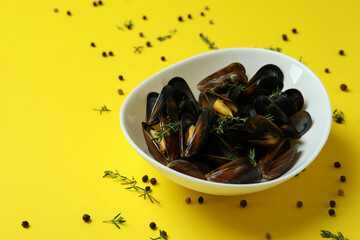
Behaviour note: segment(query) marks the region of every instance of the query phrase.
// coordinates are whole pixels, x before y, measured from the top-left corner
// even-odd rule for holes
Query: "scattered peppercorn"
[[[103,5],[102,1],[98,1],[99,6],[100,5]]]
[[[27,228],[29,227],[29,225],[28,221],[23,221],[22,223],[22,227]]]
[[[96,47],[95,43],[93,42],[91,42],[91,47]]]
[[[163,55],[161,58],[162,61],[166,61],[165,57]]]
[[[167,236],[167,232],[163,230],[162,233],[162,234],[165,238]]]
[[[282,38],[284,41],[288,41],[287,35],[285,33],[284,35],[283,33]]]
[[[107,57],[107,53],[106,52],[102,52],[102,56],[105,57]]]
[[[297,34],[298,33],[296,28],[293,28],[292,31],[292,33]]]
[[[332,199],[329,203],[332,208],[334,208],[336,206],[336,202],[333,200]]]
[[[340,189],[338,191],[338,195],[341,196],[345,195],[344,194],[344,190]]]
[[[90,216],[88,214],[84,214],[82,217],[83,221],[88,222],[90,221]]]
[[[265,238],[267,239],[271,239],[271,234],[269,233],[265,233]]]
[[[297,201],[297,207],[300,208],[303,206],[303,202],[301,201]]]
[[[140,37],[144,37],[143,33],[141,31],[139,34]]]
[[[142,178],[142,180],[143,182],[147,182],[148,180],[148,175],[144,175]]]
[[[114,56],[113,52],[111,51],[109,51],[108,55],[109,53],[109,56]]]
[[[93,6],[95,6],[96,8],[97,4],[96,2],[95,2],[93,2]]]
[[[152,179],[150,181],[152,185],[155,185],[157,182],[158,181],[154,178],[150,178]]]
[[[58,12],[58,9],[56,8],[54,8],[54,12]]]
[[[340,168],[341,166],[340,162],[334,162],[334,167],[336,168]]]
[[[209,20],[209,23],[212,24],[213,24],[213,20]]]
[[[120,78],[118,79],[122,81],[123,80],[124,80],[123,76],[121,75],[120,74],[118,78]]]
[[[145,189],[148,193],[151,189],[151,187],[150,186],[146,186]]]
[[[191,203],[191,198],[189,197],[188,196],[185,200],[186,203],[189,204]]]
[[[328,68],[325,68],[325,72],[328,73],[330,72]]]
[[[147,41],[146,44],[147,47],[151,47],[151,42],[149,41]]]
[[[67,11],[67,15],[71,16],[72,15],[70,11]]]
[[[341,90],[343,91],[347,91],[347,85],[345,84],[341,84],[340,87]]]
[[[344,50],[340,50],[339,53],[339,54],[343,56],[344,54],[345,56]]]
[[[120,95],[124,95],[124,93],[122,89],[118,89],[118,94]]]
[[[198,201],[201,205],[204,201],[204,198],[203,197],[199,197],[198,200]]]
[[[336,215],[335,214],[335,210],[334,209],[330,209],[328,212],[330,216]]]
[[[147,18],[144,14],[143,19],[143,20],[147,20]]]
[[[203,34],[201,32],[200,35],[201,39],[203,36]]]
[[[201,12],[200,14],[201,16],[205,16],[204,12]]]
[[[156,227],[156,223],[155,222],[151,222],[149,226],[150,226],[150,228],[154,230]]]
[[[345,176],[341,176],[340,178],[341,182],[346,182],[346,177]]]
[[[247,206],[247,201],[245,200],[241,200],[240,202],[240,206],[243,208]]]
[[[190,14],[189,14],[186,16],[190,19],[192,19],[192,15]]]
[[[209,10],[209,7],[207,6],[205,6],[205,10]]]
[[[180,15],[178,18],[178,21],[183,22],[183,19]]]

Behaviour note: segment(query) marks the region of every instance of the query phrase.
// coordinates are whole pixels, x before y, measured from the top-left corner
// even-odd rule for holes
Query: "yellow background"
[[[360,66],[359,1],[177,1],[103,0],[104,6],[93,7],[92,1],[23,1],[1,1],[0,12],[0,239],[147,239],[158,237],[160,232],[151,230],[148,225],[152,221],[156,222],[159,229],[166,230],[170,239],[263,239],[266,232],[272,233],[273,239],[320,239],[320,229],[343,232],[349,239],[358,239],[360,229],[356,226],[360,220],[360,187],[359,106],[359,70]],[[191,56],[211,50],[199,37],[201,32],[220,48],[237,47],[281,48],[283,53],[301,60],[319,76],[329,93],[333,109],[340,108],[345,114],[345,124],[333,124],[328,141],[320,154],[305,172],[281,185],[265,191],[248,195],[228,197],[206,195],[186,189],[165,178],[152,169],[137,155],[124,138],[119,123],[119,110],[127,94],[145,79],[163,68]],[[103,171],[115,169],[129,177],[133,176],[144,186],[140,179],[145,174],[157,178],[158,184],[153,187],[153,196],[161,202],[158,206],[138,197],[139,193],[124,189],[118,180],[103,178]],[[101,221],[111,219],[120,211],[127,221],[119,228]],[[335,218],[328,215],[329,202],[332,198],[337,202]],[[134,46],[145,46],[145,41],[151,41],[153,48],[144,47],[142,54],[134,54]],[[156,38],[167,34],[174,29],[178,32],[170,39],[160,43]],[[116,28],[130,20],[135,24],[132,30]],[[104,105],[112,111],[101,114],[93,109]],[[84,213],[90,214],[93,222],[86,224],[81,218]],[[102,57],[102,51],[114,51],[115,57]],[[342,92],[339,87],[341,83],[346,83],[350,91]],[[20,227],[23,220],[29,220],[30,229]],[[240,208],[239,201],[246,198],[248,207]],[[346,192],[342,198],[336,195],[340,187]],[[304,201],[303,209],[295,208],[298,200]],[[188,206],[183,200],[189,196],[194,201]],[[338,170],[333,167],[335,160],[343,164]],[[199,195],[205,198],[203,206],[197,203]],[[347,176],[347,182],[341,183],[339,179],[341,175]],[[289,41],[282,41],[282,34],[287,34]],[[338,55],[339,49],[344,49],[346,56]],[[296,28],[299,34],[292,34],[291,28]],[[116,93],[120,87],[126,95]],[[330,69],[330,75],[324,72],[325,67]],[[124,76],[124,82],[118,79],[119,74]],[[177,21],[179,16],[183,16],[184,22]],[[168,61],[161,61],[160,56],[165,56]],[[96,44],[96,49],[90,46],[91,41]],[[194,16],[192,20],[187,18],[188,13]],[[147,22],[142,19],[142,15],[147,15]],[[139,38],[139,32],[143,32],[144,38]],[[73,16],[65,15],[69,9]]]

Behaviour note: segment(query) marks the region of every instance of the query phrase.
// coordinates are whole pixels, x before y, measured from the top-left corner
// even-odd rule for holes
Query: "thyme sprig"
[[[264,117],[273,122],[275,119],[273,115],[269,114],[268,114]]]
[[[159,230],[160,234],[160,237],[154,238],[152,238],[150,237],[151,240],[168,240],[166,231],[162,230]]]
[[[230,90],[235,87],[239,84],[238,82],[232,83],[227,82],[223,82],[220,86],[216,86],[210,89],[209,91],[214,92],[219,88],[223,89],[224,88],[228,88],[226,89]],[[239,90],[243,91],[247,88],[244,86]]]
[[[350,240],[347,238],[345,238],[341,232],[338,232],[337,235],[332,233],[329,231],[325,230],[321,230],[321,236],[324,238],[332,238],[338,240]]]
[[[97,109],[93,108],[94,111],[99,111],[100,113],[101,115],[102,113],[102,112],[106,111],[107,112],[112,111],[105,106],[107,105],[105,105],[103,106],[99,109]]]
[[[143,193],[139,195],[139,197],[143,197],[144,199],[148,198],[152,203],[156,202],[159,203],[159,201],[157,200],[152,196],[149,194],[152,192],[151,188],[148,192],[147,190],[136,185],[137,183],[133,176],[131,179],[127,177],[120,174],[118,170],[115,169],[115,173],[114,171],[104,171],[104,175],[103,178],[108,177],[115,178],[119,178],[124,182],[120,184],[123,185],[131,185],[128,187],[124,189],[134,189],[137,191],[142,191]]]
[[[157,38],[159,41],[163,41],[170,38],[176,33],[176,29],[175,29],[171,31],[170,30],[170,34],[164,36],[160,36]]]
[[[206,37],[202,34],[200,34],[201,39],[206,43],[209,45],[209,49],[218,49],[215,45],[215,43],[210,41],[208,38],[209,37]]]
[[[156,131],[155,135],[158,137],[153,138],[151,139],[157,142],[161,142],[161,141],[164,136],[168,136],[179,131],[180,129],[180,121],[173,121],[175,122],[170,122],[167,124],[163,126],[161,126],[161,129]]]
[[[345,119],[344,118],[344,114],[341,110],[335,109],[333,112],[333,113],[332,117],[334,121],[338,123],[342,123]]]
[[[277,97],[281,94],[283,93],[279,87],[276,87],[276,90],[271,93],[268,97],[269,99],[273,99]]]
[[[217,127],[213,130],[215,130],[217,134],[223,134],[224,132],[225,129],[226,131],[228,124],[230,124],[234,122],[244,122],[249,118],[247,117],[242,117],[244,118],[239,117],[235,117],[228,115],[224,116],[226,117],[218,118],[217,121]]]
[[[142,46],[137,46],[133,47],[135,50],[134,49],[134,53],[141,54],[144,47]]]
[[[132,21],[132,20],[127,21],[129,22],[125,22],[124,26],[130,30],[132,29],[134,25]]]
[[[250,160],[250,163],[254,166],[258,165],[257,164],[255,160],[255,148],[251,149],[250,150],[248,156]]]
[[[120,213],[116,215],[113,219],[109,220],[102,221],[105,223],[111,223],[115,225],[119,230],[120,228],[120,226],[118,224],[126,222],[126,220],[124,220],[124,218],[120,216],[122,214]]]
[[[279,47],[277,47],[273,48],[272,46],[268,47],[267,49],[280,52],[283,50]]]

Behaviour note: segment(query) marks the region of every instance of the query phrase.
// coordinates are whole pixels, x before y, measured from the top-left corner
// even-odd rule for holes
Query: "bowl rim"
[[[236,189],[243,188],[264,187],[268,185],[276,185],[295,176],[313,162],[326,143],[330,133],[332,121],[332,112],[330,99],[325,87],[322,82],[312,70],[301,62],[289,56],[279,52],[267,49],[246,47],[237,47],[235,48],[228,48],[205,52],[189,57],[166,67],[148,77],[144,80],[131,91],[122,104],[119,115],[121,128],[127,140],[136,151],[139,154],[144,158],[166,171],[169,171],[173,174],[177,175],[177,177],[184,178],[191,181],[195,181],[203,185],[207,185],[225,188],[234,188]],[[279,55],[288,61],[292,62],[296,62],[302,66],[319,84],[320,87],[324,93],[326,98],[326,106],[328,106],[329,110],[326,124],[328,127],[321,138],[321,144],[318,145],[316,149],[309,158],[294,170],[275,179],[268,181],[264,181],[256,183],[242,184],[234,184],[214,182],[209,181],[193,177],[171,169],[155,160],[147,154],[140,148],[136,144],[129,135],[127,130],[125,127],[125,118],[124,113],[129,105],[130,101],[139,89],[148,82],[167,71],[178,66],[188,61],[194,61],[194,60],[212,55],[221,54],[235,51],[246,51],[263,52],[267,54],[272,54]]]

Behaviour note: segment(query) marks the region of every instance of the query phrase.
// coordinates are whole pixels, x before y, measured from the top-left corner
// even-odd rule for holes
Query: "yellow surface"
[[[360,229],[356,226],[360,220],[360,176],[357,172],[360,167],[359,133],[360,119],[358,103],[360,83],[358,71],[360,66],[359,1],[176,1],[104,0],[104,6],[93,7],[92,1],[2,1],[0,7],[0,155],[0,239],[147,239],[158,237],[159,233],[147,227],[151,221],[157,222],[158,229],[166,230],[170,239],[263,239],[266,232],[272,233],[273,239],[320,239],[320,229],[343,232],[349,239],[358,239]],[[223,197],[202,194],[183,188],[157,173],[140,158],[125,140],[119,125],[119,110],[127,94],[145,79],[163,68],[188,57],[211,50],[198,36],[201,32],[220,48],[237,47],[282,48],[282,52],[295,58],[299,58],[319,76],[329,93],[333,108],[340,108],[345,114],[346,122],[341,125],[334,123],[327,143],[318,157],[303,173],[281,185],[266,191],[245,196]],[[118,180],[102,179],[103,171],[117,169],[124,175],[140,180],[144,174],[157,178],[159,184],[153,187],[153,196],[160,201],[160,205],[139,198],[138,193],[124,189]],[[113,218],[120,211],[127,221],[119,228],[101,221]],[[149,40],[154,47],[144,47],[142,54],[133,54],[134,46],[144,45]],[[167,34],[174,29],[178,30],[171,39],[160,43],[156,38]],[[329,202],[336,199],[336,217],[328,216]],[[133,20],[134,29],[121,31],[116,27]],[[101,115],[93,109],[104,105],[112,110]],[[87,224],[80,219],[84,213],[91,215],[92,222]],[[114,51],[115,57],[101,57],[102,51]],[[28,220],[31,226],[28,230],[21,227],[22,220]],[[340,83],[346,83],[350,91],[342,92],[339,88]],[[240,208],[239,203],[243,198],[249,202],[247,208]],[[298,200],[305,202],[302,209],[295,208]],[[196,199],[202,195],[205,200],[203,205],[198,204]],[[341,187],[346,194],[340,198],[336,193]],[[188,206],[183,200],[189,196],[194,201]],[[338,170],[333,167],[335,160],[343,164]],[[347,177],[346,184],[339,181],[341,174]],[[286,33],[290,41],[284,42],[281,35]],[[126,95],[121,96],[116,92],[120,87]],[[346,56],[338,55],[339,49],[344,49]],[[291,28],[296,28],[299,34],[292,34]],[[330,68],[331,74],[324,73],[324,68]],[[117,79],[120,74],[124,76],[124,82]],[[182,16],[185,22],[178,22],[178,16]],[[145,38],[139,38],[139,32],[144,32]],[[189,21],[186,14],[191,14],[194,18]],[[72,16],[65,15],[67,10],[71,10]],[[89,47],[91,42],[95,42],[96,48]],[[168,61],[161,61],[160,56],[165,56]],[[147,22],[142,19],[143,15],[148,17]]]

